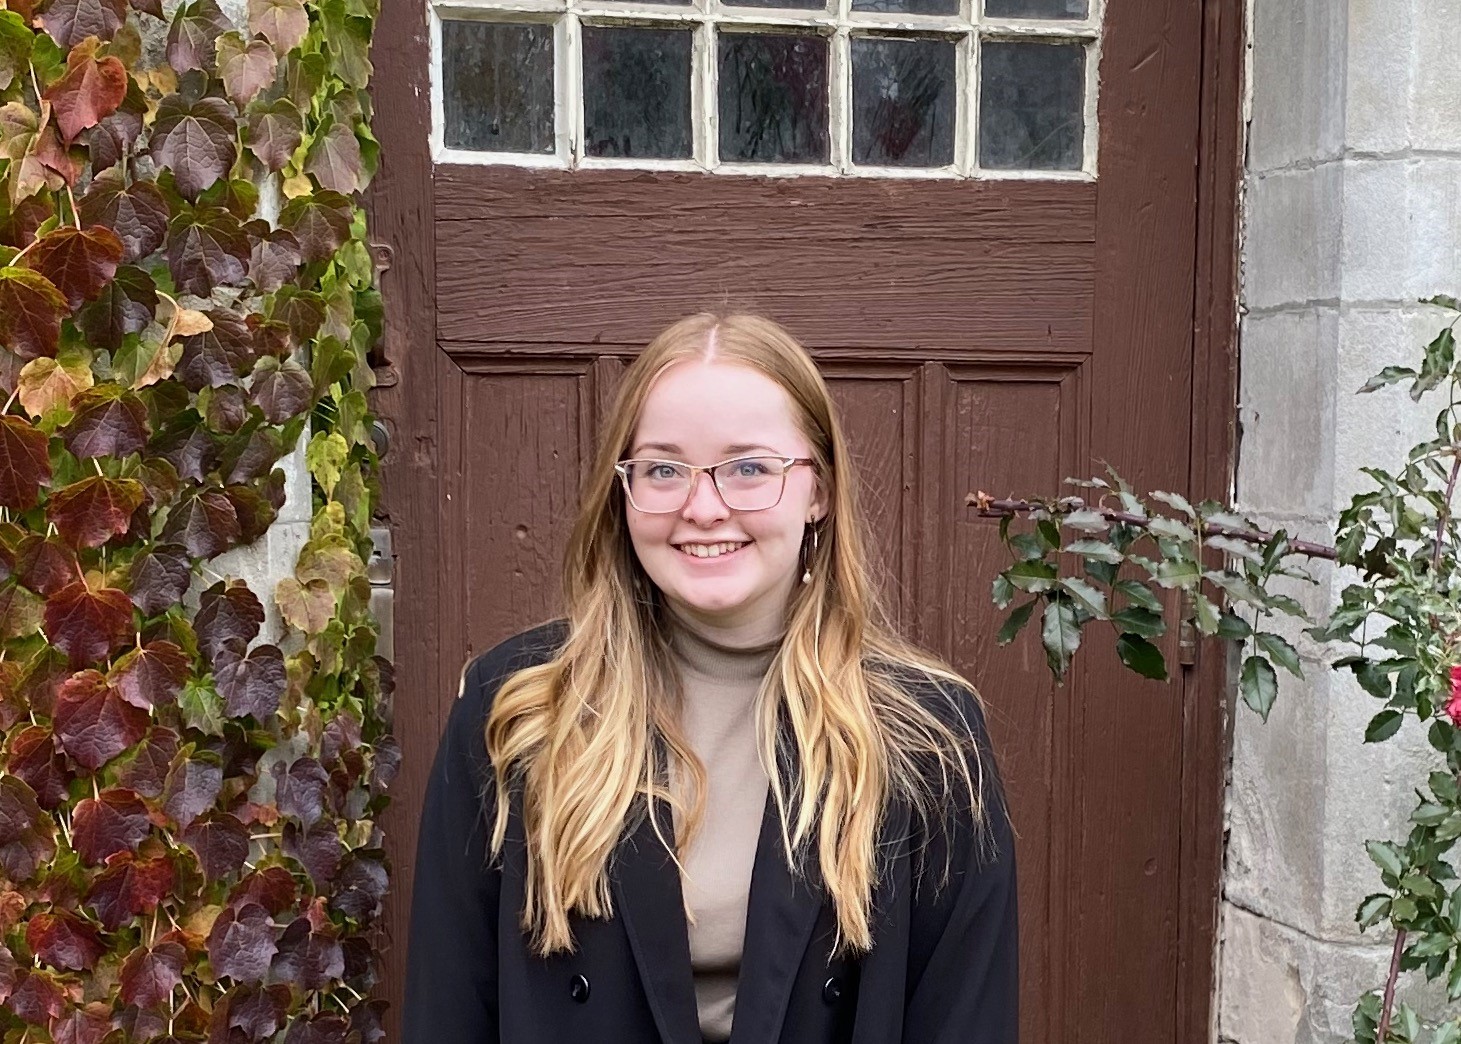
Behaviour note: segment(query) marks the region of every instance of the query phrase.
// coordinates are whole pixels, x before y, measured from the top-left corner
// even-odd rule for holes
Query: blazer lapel
[[[616,848],[611,881],[618,907],[663,1044],[701,1044],[679,870],[655,832],[648,815],[644,815],[635,831]],[[667,808],[656,802],[656,810],[665,838],[673,842],[673,830]]]
[[[793,875],[786,863],[775,797],[768,793],[752,874],[746,928],[733,1023],[732,1044],[771,1044],[779,1039],[792,988],[823,902],[820,892],[807,882],[821,879],[815,851],[811,853],[805,875]]]

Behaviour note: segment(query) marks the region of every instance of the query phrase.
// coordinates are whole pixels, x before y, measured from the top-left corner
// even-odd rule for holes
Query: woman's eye
[[[768,473],[766,466],[761,462],[752,460],[740,462],[737,467],[737,472],[739,476],[748,478],[751,477],[759,477]]]
[[[648,477],[652,479],[663,480],[669,480],[674,478],[678,472],[672,465],[664,464],[653,464],[648,471]]]

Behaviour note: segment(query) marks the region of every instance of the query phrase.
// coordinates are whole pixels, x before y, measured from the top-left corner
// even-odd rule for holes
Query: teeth
[[[695,557],[708,558],[718,557],[723,554],[727,554],[745,546],[745,542],[723,542],[715,544],[684,544],[679,547],[681,551]]]

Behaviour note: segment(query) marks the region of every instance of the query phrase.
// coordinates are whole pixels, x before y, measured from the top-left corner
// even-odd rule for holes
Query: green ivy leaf
[[[7,90],[19,75],[27,72],[34,34],[18,13],[0,10],[0,92]]]

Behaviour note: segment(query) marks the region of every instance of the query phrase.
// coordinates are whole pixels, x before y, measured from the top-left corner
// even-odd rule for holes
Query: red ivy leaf
[[[0,773],[0,867],[13,882],[26,882],[33,876],[40,865],[48,861],[55,854],[54,821],[40,809],[32,789],[17,776]]]
[[[219,447],[216,436],[198,423],[196,411],[189,410],[170,419],[168,429],[155,438],[152,447],[175,472],[179,477],[201,483],[217,463]]]
[[[282,763],[275,763],[273,769],[277,784],[277,805],[281,814],[293,817],[307,828],[314,824],[322,814],[329,779],[328,774],[314,757],[301,757],[293,762],[286,771]]]
[[[123,764],[119,773],[119,782],[145,797],[155,799],[161,795],[166,774],[179,747],[179,738],[173,730],[162,726],[155,726],[150,731],[144,743],[139,746],[134,756]]]
[[[105,41],[110,41],[126,19],[126,8],[124,0],[52,0],[42,17],[42,22],[49,35],[63,48],[71,48],[91,35]]]
[[[246,121],[247,147],[271,172],[278,172],[288,163],[301,143],[303,134],[302,118],[297,107],[287,98],[279,98],[271,103],[249,112]]]
[[[10,266],[0,268],[0,343],[23,359],[54,356],[57,351],[61,322],[69,310],[66,299],[49,280],[39,273],[22,267]]]
[[[68,55],[67,72],[44,92],[44,97],[49,100],[60,131],[66,143],[74,141],[79,134],[119,108],[127,94],[128,72],[119,58],[109,55],[98,60],[84,48],[76,48]],[[106,0],[57,0],[50,10],[70,8],[73,13],[87,7],[93,11],[116,10],[121,6],[116,0],[110,1],[117,6],[109,8]],[[88,30],[87,35],[99,35],[94,28]],[[68,43],[58,40],[64,46],[72,47],[75,41]],[[75,28],[74,22],[65,28]]]
[[[175,372],[189,390],[196,392],[207,386],[218,388],[231,384],[239,377],[251,371],[255,356],[252,334],[247,325],[231,312],[219,308],[205,312],[214,325],[211,330],[185,338],[183,352]]]
[[[97,299],[83,308],[79,316],[80,324],[88,340],[94,345],[115,353],[126,335],[144,330],[153,320],[158,302],[155,284],[151,276],[138,267],[125,266],[118,269],[116,276],[101,292]]]
[[[93,174],[100,174],[118,163],[123,156],[132,155],[143,129],[143,119],[148,110],[146,96],[135,80],[129,79],[126,96],[117,111],[102,119],[86,138]]]
[[[217,45],[218,73],[230,98],[242,110],[259,92],[274,82],[277,69],[277,56],[267,41],[256,39],[247,41],[238,32],[230,32],[218,37]]]
[[[252,873],[241,881],[228,895],[228,907],[238,909],[250,903],[256,903],[264,907],[271,915],[276,916],[295,904],[297,893],[297,888],[293,877],[287,869],[279,866],[271,866]]]
[[[344,969],[343,955],[338,941],[332,931],[314,931],[308,917],[299,917],[290,924],[278,942],[278,951],[271,968],[271,974],[276,980],[291,983],[305,990],[320,989],[342,976]]]
[[[225,908],[215,922],[207,940],[207,949],[213,973],[217,976],[229,978],[240,984],[251,985],[261,983],[268,972],[277,950],[274,927],[268,910],[257,903],[247,903],[238,908]]]
[[[22,1020],[33,1025],[44,1027],[60,1016],[64,1008],[65,995],[54,977],[49,973],[37,970],[26,970],[6,1003],[13,1013]]]
[[[40,961],[57,969],[89,972],[107,949],[96,930],[90,923],[64,911],[48,911],[33,915],[26,927],[26,942],[32,952]]]
[[[205,876],[212,882],[235,875],[243,866],[250,848],[249,830],[233,815],[215,812],[196,820],[182,833],[181,838],[197,855]]]
[[[200,594],[199,610],[194,619],[194,627],[197,634],[200,649],[209,661],[213,662],[229,642],[238,642],[246,645],[256,637],[265,618],[263,605],[243,580],[233,580],[214,584]]]
[[[83,576],[76,555],[72,549],[59,541],[28,533],[15,551],[15,573],[21,583],[42,596],[50,596]]]
[[[93,476],[66,486],[50,495],[47,505],[47,515],[65,540],[78,547],[98,547],[112,537],[127,532],[133,512],[144,502],[144,492],[141,483],[133,479],[114,479],[104,476]]]
[[[77,581],[63,589],[46,602],[45,623],[48,638],[68,656],[74,667],[104,659],[114,651],[126,646],[133,637],[133,606],[125,592],[114,588],[91,589],[84,581]],[[140,728],[128,745],[141,737]]]
[[[44,602],[27,589],[14,582],[0,587],[0,638],[9,639],[29,636],[39,630],[43,620]]]
[[[247,419],[247,405],[244,390],[235,385],[224,385],[213,390],[209,397],[206,412],[206,422],[211,429],[226,434],[231,434],[239,430]]]
[[[389,886],[388,875],[384,864],[361,850],[353,851],[338,872],[329,901],[330,908],[356,921],[363,922],[377,916]]]
[[[168,775],[163,792],[163,809],[182,830],[186,830],[198,816],[212,807],[220,794],[223,781],[222,762],[215,753],[201,752],[190,757],[175,761]]]
[[[231,717],[251,715],[259,722],[265,722],[278,711],[280,699],[287,687],[287,675],[281,650],[271,645],[262,645],[250,651],[246,656],[240,657],[233,642],[218,650],[213,663],[217,690],[224,697],[226,713]]]
[[[123,247],[122,263],[133,263],[146,257],[162,246],[167,230],[169,211],[165,197],[152,181],[138,180],[127,186],[119,170],[114,169],[97,176],[78,204],[82,221],[88,226],[106,226],[115,233]]]
[[[139,861],[126,854],[118,857],[93,880],[85,900],[96,912],[104,928],[109,931],[116,931],[131,922],[137,915],[152,912],[173,887],[175,875],[172,865],[164,856]]]
[[[202,297],[209,297],[214,287],[240,284],[246,279],[250,252],[248,239],[234,214],[220,207],[201,207],[177,216],[169,226],[165,249],[170,271],[179,290]]]
[[[60,748],[85,769],[96,770],[146,735],[149,722],[147,713],[125,702],[98,671],[86,669],[64,682],[56,704],[53,725]]]
[[[51,1026],[51,1034],[55,1044],[99,1044],[112,1029],[110,1003],[97,1001],[81,1007],[73,1008]]]
[[[135,852],[137,847],[150,833],[151,826],[147,808],[133,791],[122,789],[110,789],[101,792],[97,797],[83,799],[76,807],[73,820],[73,847],[86,863],[97,866],[119,852]]]
[[[117,661],[111,672],[112,684],[126,701],[142,709],[174,703],[178,692],[191,672],[191,661],[180,647],[170,641],[159,640],[148,643],[140,649],[130,650]]]
[[[44,433],[19,417],[8,415],[0,417],[0,506],[20,510],[27,510],[35,504],[40,486],[50,483],[49,441]]]
[[[330,1014],[307,1015],[302,1014],[294,1019],[285,1035],[283,1044],[345,1044],[349,1038],[350,1026],[341,1016]]]
[[[236,545],[241,534],[235,509],[224,494],[215,490],[204,490],[188,497],[174,507],[161,535],[164,540],[180,542],[193,558],[211,558]]]
[[[191,567],[185,551],[180,545],[156,545],[141,553],[133,560],[130,571],[130,591],[133,602],[145,616],[154,616],[180,601],[191,580]]]
[[[178,190],[191,201],[226,174],[233,165],[236,155],[235,137],[236,125],[232,108],[226,100],[214,97],[201,98],[189,105],[181,96],[174,94],[163,99],[158,108],[149,149],[157,163],[172,170]],[[197,0],[190,8],[211,0]]]
[[[50,729],[37,725],[31,725],[11,736],[6,771],[22,780],[33,789],[39,806],[51,811],[59,807],[67,800],[67,785],[72,777],[59,753]]]
[[[215,1004],[210,1031],[210,1040],[236,1040],[228,1031],[235,1030],[241,1033],[247,1041],[256,1042],[272,1037],[282,1027],[285,1014],[291,1002],[289,987],[280,984],[256,989],[240,986],[229,990],[219,1003]]]
[[[330,122],[322,132],[317,132],[305,160],[305,171],[314,177],[323,188],[347,195],[359,188],[362,175],[362,162],[360,145],[352,129],[344,123]]]
[[[279,215],[279,225],[293,233],[299,242],[303,259],[308,263],[329,259],[350,236],[350,228],[354,210],[351,200],[340,193],[327,190],[291,199]]]
[[[271,355],[258,360],[250,388],[250,398],[260,408],[269,424],[281,424],[310,408],[313,402],[313,382],[308,372],[291,358],[281,362]]]
[[[298,241],[292,233],[282,229],[269,231],[266,225],[252,240],[248,278],[261,293],[271,293],[292,282],[296,276],[302,259]],[[246,230],[257,224],[252,222],[245,226]]]
[[[32,196],[11,207],[8,198],[0,193],[0,243],[21,249],[28,245],[40,228],[54,214],[54,207],[49,198],[42,196]]]
[[[207,70],[214,63],[216,38],[234,27],[214,0],[194,0],[194,2],[180,5],[176,12],[168,34],[166,49],[167,62],[179,75],[194,68]]]
[[[140,452],[145,448],[149,434],[147,407],[135,393],[112,384],[104,384],[83,391],[71,402],[75,416],[61,433],[67,448],[80,458],[121,457]]]
[[[225,494],[234,507],[239,520],[241,544],[249,544],[263,537],[277,516],[278,510],[264,494],[252,486],[234,484],[225,487]]]
[[[76,310],[86,301],[95,298],[114,276],[122,255],[121,243],[110,229],[100,226],[85,229],[63,226],[43,236],[24,260],[29,267],[47,278],[60,292],[71,310]]]
[[[318,892],[323,893],[327,892],[338,870],[344,851],[334,823],[329,820],[323,820],[312,829],[302,830],[293,823],[286,823],[283,832],[283,848],[286,854],[300,863],[308,873]]]
[[[150,948],[139,948],[131,952],[123,962],[119,976],[120,996],[123,1003],[145,1009],[162,1006],[182,980],[182,970],[188,954],[180,943],[165,940]]]
[[[248,0],[247,11],[249,31],[265,37],[280,55],[286,54],[299,45],[308,31],[309,21],[302,0]]]

